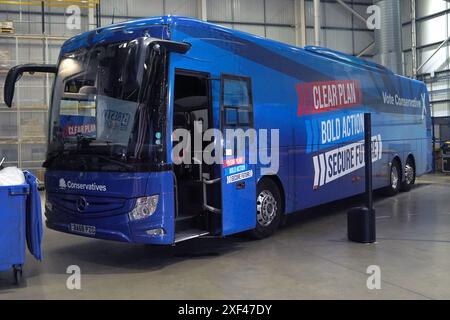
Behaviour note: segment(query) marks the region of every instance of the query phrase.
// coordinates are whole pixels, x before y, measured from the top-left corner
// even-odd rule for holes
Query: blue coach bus
[[[21,65],[10,69],[5,86],[5,103],[11,107],[16,80],[25,72],[42,72],[55,73],[49,119],[48,149],[46,163],[46,224],[51,229],[83,236],[134,243],[169,245],[201,236],[224,236],[247,231],[257,238],[269,236],[277,229],[283,216],[303,209],[359,194],[364,191],[363,113],[372,112],[373,184],[392,195],[411,188],[416,177],[431,170],[431,123],[428,93],[423,83],[394,74],[382,66],[338,52],[318,47],[299,48],[189,18],[164,16],[116,24],[78,35],[65,42],[62,47],[57,65]],[[278,150],[272,148],[273,141],[266,145],[268,152],[279,152],[277,170],[261,170],[264,165],[249,162],[250,151],[239,157],[235,149],[225,149],[221,162],[208,164],[195,158],[198,150],[183,150],[192,162],[176,164],[171,153],[175,146],[174,132],[180,128],[192,133],[200,121],[200,131],[233,129],[278,130]],[[212,137],[213,144],[223,142],[222,138]]]

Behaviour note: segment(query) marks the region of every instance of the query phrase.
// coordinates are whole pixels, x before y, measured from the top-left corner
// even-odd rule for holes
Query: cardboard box
[[[0,33],[13,33],[15,32],[14,28],[14,24],[13,21],[0,21]]]
[[[34,172],[36,176],[40,183],[41,182],[43,184],[45,180],[45,169],[36,169],[38,170],[34,170],[36,171]]]
[[[45,124],[41,122],[40,119],[22,119],[21,128],[21,133],[22,137],[41,137],[45,136],[44,128]]]

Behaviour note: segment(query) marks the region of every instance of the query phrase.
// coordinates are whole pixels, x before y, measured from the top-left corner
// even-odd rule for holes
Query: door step
[[[193,220],[198,217],[198,214],[194,214],[196,215],[186,215],[180,216],[175,219],[175,222],[181,222],[189,220]]]
[[[204,230],[196,229],[188,229],[179,232],[175,234],[175,243],[179,243],[180,242],[189,240],[197,238],[208,235],[210,233]]]

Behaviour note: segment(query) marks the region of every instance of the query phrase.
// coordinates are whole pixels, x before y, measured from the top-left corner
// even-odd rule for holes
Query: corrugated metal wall
[[[358,54],[373,41],[373,32],[367,29],[366,25],[354,17],[350,12],[346,10],[339,4],[333,1],[321,1],[321,8],[322,25],[321,36],[321,45],[344,52],[351,54]],[[314,22],[313,1],[306,1],[306,8],[307,38],[307,44],[313,44],[314,34],[313,28]],[[354,10],[366,17],[366,7],[372,4],[371,0],[357,1],[346,1]]]
[[[295,44],[295,34],[294,1],[290,0],[283,0],[279,1],[273,0],[235,0],[219,1],[215,0],[213,1],[208,1],[208,20],[222,25],[228,27],[292,44]]]
[[[0,3],[0,21],[14,21],[14,29],[12,33],[4,32],[0,33],[0,158],[6,157],[6,164],[18,166],[32,170],[42,179],[43,174],[42,163],[45,157],[46,147],[48,100],[50,96],[50,86],[52,82],[52,77],[47,75],[24,76],[17,84],[14,108],[8,109],[3,103],[3,85],[8,69],[15,65],[25,63],[55,63],[62,43],[69,37],[89,29],[88,9],[81,9],[80,24],[80,29],[67,29],[66,24],[68,16],[65,7],[55,6],[45,6],[44,20],[42,22],[42,9],[39,2],[27,2],[33,5],[5,5]]]
[[[449,26],[450,28],[450,4],[448,1],[438,0],[431,1],[423,0],[416,0],[417,56],[417,65],[419,66],[429,58],[436,50],[442,42],[450,36]],[[432,103],[433,116],[438,117],[446,117],[450,116],[450,50],[449,43],[448,43],[438,51],[432,59],[427,62],[419,72],[419,78],[426,82],[430,92],[430,96]],[[405,68],[407,75],[412,75],[411,27],[411,2],[408,0],[402,0],[403,47],[405,64]]]
[[[60,4],[44,6],[44,21],[42,21],[42,9],[37,0],[37,5],[7,5],[0,2],[0,21],[14,21],[15,33],[11,35],[2,35],[0,39],[0,87],[4,81],[8,68],[19,63],[35,62],[40,63],[55,63],[60,46],[65,39],[78,33],[86,31],[94,27],[96,16],[86,8],[80,10],[80,28],[71,30],[65,26],[70,13]],[[26,76],[18,84],[15,107],[11,110],[6,109],[0,93],[0,155],[7,156],[7,164],[38,170],[44,159],[48,101],[50,96],[49,87],[52,79],[48,77],[32,77]],[[295,15],[295,0],[207,0],[207,11],[208,21],[291,44],[296,44]],[[327,0],[322,0],[322,45],[352,54],[360,51],[372,41],[372,34],[337,3]],[[100,24],[104,25],[141,17],[168,14],[199,17],[199,0],[101,0],[99,8],[101,15]],[[306,0],[307,44],[313,44],[312,0]],[[357,11],[365,12],[365,4],[372,0],[356,0],[350,2]],[[81,5],[85,5],[87,1],[77,1]]]
[[[208,21],[232,28],[295,45],[295,0],[207,0],[207,13]],[[364,25],[334,1],[322,0],[322,45],[352,54],[356,54],[373,41],[372,32],[367,30]],[[198,0],[103,0],[101,3],[102,25],[112,24],[114,14],[114,22],[124,21],[129,19],[166,14],[182,15],[186,16],[199,17]],[[307,33],[307,44],[313,44],[313,23],[312,0],[306,0]],[[356,11],[365,13],[367,5],[371,3],[371,0],[348,1]]]
[[[61,44],[65,38],[92,28],[96,18],[86,9],[81,9],[81,29],[70,30],[65,26],[68,16],[64,7],[46,7],[44,18],[45,35],[42,35],[41,6],[33,6],[0,4],[0,21],[13,20],[16,33],[11,35],[3,35],[0,39],[0,86],[2,86],[7,69],[16,63],[35,62],[55,62]],[[37,78],[27,77],[18,84],[17,107],[11,113],[0,103],[0,154],[6,154],[11,164],[19,164],[25,167],[38,168],[43,159],[44,139],[36,139],[45,136],[46,106],[49,96],[49,80],[45,77]],[[207,16],[209,21],[276,40],[296,44],[295,19],[295,0],[207,0]],[[356,55],[373,41],[373,32],[340,5],[332,0],[321,0],[322,25],[321,32],[321,45]],[[170,14],[199,17],[199,0],[102,0],[100,3],[101,25],[109,25],[113,19],[117,22],[141,17]],[[417,0],[417,52],[419,66],[438,47],[439,43],[449,36],[449,24],[450,2],[441,0]],[[449,98],[450,74],[445,71],[450,69],[450,54],[448,44],[423,68],[422,73],[441,72],[435,76],[425,75],[432,94],[434,113],[438,116],[450,116]],[[402,0],[403,46],[406,73],[411,75],[411,47],[410,0]],[[313,44],[313,0],[305,0],[307,44]],[[372,4],[372,0],[345,0],[351,7],[366,17],[366,7]],[[27,35],[39,36],[31,40]]]

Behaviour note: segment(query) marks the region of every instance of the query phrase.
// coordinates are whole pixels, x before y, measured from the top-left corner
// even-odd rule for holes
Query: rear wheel
[[[272,180],[264,179],[259,183],[257,188],[256,211],[256,228],[250,232],[252,237],[258,239],[266,238],[274,233],[280,224],[282,212],[281,194],[276,184]]]
[[[386,193],[388,196],[392,196],[396,195],[400,191],[401,183],[401,168],[398,160],[394,160],[391,165],[390,172],[390,183],[388,187],[386,189]]]
[[[405,167],[405,179],[402,183],[401,188],[402,191],[410,191],[415,182],[416,178],[416,171],[414,162],[412,158],[408,157]]]

